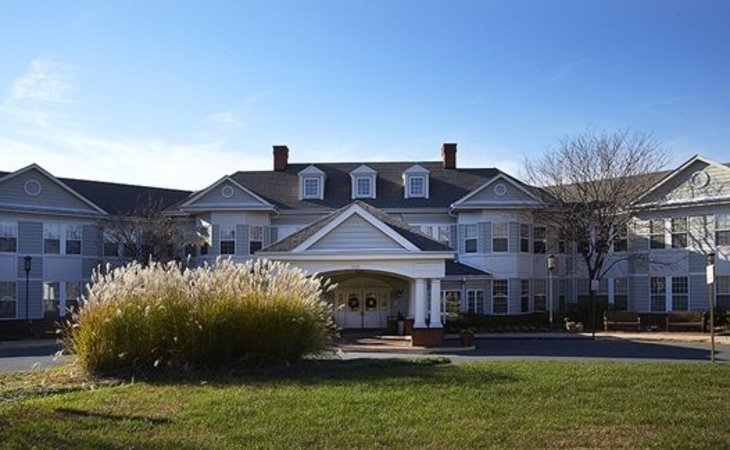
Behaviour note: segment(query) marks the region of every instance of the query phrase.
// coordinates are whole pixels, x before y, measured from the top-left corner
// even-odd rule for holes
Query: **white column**
[[[441,317],[441,292],[440,279],[431,279],[430,282],[431,287],[430,310],[430,328],[442,328]]]
[[[427,328],[425,320],[426,314],[426,305],[427,301],[426,294],[426,280],[421,278],[415,279],[415,307],[414,328]]]
[[[415,281],[411,280],[409,283],[409,292],[408,305],[408,309],[406,317],[409,319],[414,319],[416,300],[416,294]]]

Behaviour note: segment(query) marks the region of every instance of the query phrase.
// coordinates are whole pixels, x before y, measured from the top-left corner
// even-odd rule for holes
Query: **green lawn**
[[[461,365],[443,364],[436,360],[390,361],[369,360],[309,362],[293,367],[258,372],[252,375],[197,376],[186,379],[124,382],[97,379],[94,385],[66,368],[47,373],[0,375],[0,448],[77,448],[205,448],[238,447],[279,448],[356,448],[389,447],[407,448],[540,447],[585,447],[730,448],[730,365],[680,364],[524,362],[495,362]]]

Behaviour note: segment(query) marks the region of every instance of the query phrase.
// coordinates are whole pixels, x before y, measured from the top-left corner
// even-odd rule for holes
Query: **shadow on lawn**
[[[82,410],[71,408],[56,408],[55,413],[68,418],[88,417],[119,421],[134,421],[143,422],[155,425],[167,424],[172,422],[169,418],[133,415],[125,415],[106,413],[102,413]]]
[[[292,365],[284,366],[243,367],[237,366],[219,370],[180,372],[149,372],[135,378],[154,384],[205,384],[222,385],[245,384],[254,385],[283,383],[305,385],[330,384],[346,385],[363,383],[392,383],[397,386],[402,380],[431,385],[449,385],[454,383],[456,379],[474,379],[484,385],[517,382],[519,378],[511,374],[494,371],[466,371],[457,369],[448,358],[439,356],[408,359],[370,359],[366,358],[350,360],[328,359],[304,360]]]

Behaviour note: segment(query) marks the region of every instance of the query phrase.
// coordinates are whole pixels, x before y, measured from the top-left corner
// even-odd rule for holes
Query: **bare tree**
[[[137,201],[138,206],[132,211],[126,214],[114,216],[102,221],[101,225],[105,236],[106,245],[116,245],[121,257],[128,260],[134,260],[146,265],[150,261],[169,261],[185,257],[191,246],[199,244],[204,241],[205,236],[201,236],[200,231],[196,229],[195,222],[185,217],[168,216],[163,213],[164,208],[161,202],[148,197],[147,201]]]
[[[600,280],[617,262],[639,255],[628,251],[628,236],[629,226],[636,211],[631,209],[632,201],[656,183],[667,159],[660,146],[649,133],[632,132],[626,129],[610,133],[586,132],[562,139],[558,147],[538,159],[525,160],[525,178],[527,182],[543,189],[546,208],[536,213],[538,219],[553,229],[562,240],[576,242],[578,255],[583,260],[589,280]],[[623,252],[621,257],[609,257],[609,251],[615,247]],[[595,292],[592,285],[590,291],[592,299]]]

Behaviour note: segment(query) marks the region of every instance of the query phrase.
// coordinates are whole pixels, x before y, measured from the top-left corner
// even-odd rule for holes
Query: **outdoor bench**
[[[609,331],[609,326],[624,327],[636,327],[636,331],[641,331],[641,322],[639,314],[637,312],[629,311],[604,311],[604,327],[605,331]]]
[[[666,322],[666,330],[669,331],[671,327],[695,327],[702,331],[704,330],[704,312],[700,311],[672,311],[667,313]]]

